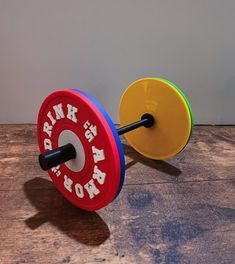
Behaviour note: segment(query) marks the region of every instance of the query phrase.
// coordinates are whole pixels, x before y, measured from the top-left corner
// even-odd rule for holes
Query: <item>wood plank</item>
[[[235,255],[235,151],[235,127],[216,127],[210,126],[196,127],[192,139],[186,149],[176,157],[166,162],[148,160],[138,154],[122,139],[126,156],[126,183],[119,197],[111,204],[98,212],[88,213],[74,207],[57,192],[45,172],[41,171],[37,163],[38,148],[36,140],[35,125],[0,125],[0,258],[0,263],[44,263],[144,263],[227,263],[234,263]]]
[[[187,146],[183,151],[173,158],[167,161],[156,161],[145,158],[136,152],[124,142],[124,147],[126,158],[126,164],[127,184],[146,183],[175,182],[198,181],[228,179],[234,179],[235,169],[235,127],[196,126],[193,132],[192,138]]]
[[[0,221],[1,231],[0,235],[3,263],[20,263],[24,261],[28,263],[61,263],[65,262],[76,263],[96,263],[105,261],[109,263],[142,263],[143,261],[151,263],[233,263],[235,256],[235,198],[234,185],[232,181],[206,183],[183,183],[153,184],[134,186],[130,185],[125,187],[121,195],[112,204],[96,213],[90,213],[77,209],[65,200],[54,188],[50,181],[40,178],[35,178],[24,184],[24,192],[19,190],[0,193],[0,198],[3,202],[0,210],[2,217]]]
[[[235,169],[235,126],[226,127],[202,126],[196,126],[192,138],[185,150],[173,158],[168,161],[156,161],[145,158],[131,148],[122,137],[126,161],[126,177],[125,184],[163,183],[166,182],[185,182],[223,180],[227,180],[234,179]],[[47,174],[40,169],[38,163],[38,149],[36,135],[35,125],[0,125],[0,175],[1,183],[0,190],[13,190],[22,186],[25,180],[31,179],[37,176],[47,178]]]

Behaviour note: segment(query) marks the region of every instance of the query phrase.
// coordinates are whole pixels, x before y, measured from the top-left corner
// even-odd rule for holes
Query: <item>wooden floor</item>
[[[203,126],[195,128],[192,139],[186,149],[176,157],[166,162],[149,160],[139,155],[123,141],[126,157],[126,179],[124,187],[119,197],[111,204],[105,208],[95,213],[88,213],[74,207],[61,196],[53,186],[47,174],[39,168],[37,161],[38,150],[34,125],[0,125],[0,264],[16,263],[40,263],[45,264],[56,263],[201,263],[219,264],[224,263],[235,263],[235,127],[223,127]]]

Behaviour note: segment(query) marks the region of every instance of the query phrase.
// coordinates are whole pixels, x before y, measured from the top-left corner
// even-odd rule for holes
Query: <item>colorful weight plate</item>
[[[121,166],[121,172],[120,177],[121,175],[118,191],[114,199],[117,197],[122,189],[125,178],[125,166],[124,151],[121,143],[120,138],[113,122],[109,116],[108,114],[100,103],[95,100],[92,96],[85,92],[77,89],[71,89],[82,94],[92,101],[93,103],[97,108],[102,113],[109,125],[112,131],[116,141],[116,143],[118,147],[119,154]]]
[[[100,209],[110,203],[116,197],[123,182],[123,173],[124,155],[120,155],[120,150],[121,142],[117,140],[117,132],[115,129],[116,135],[104,115],[97,106],[89,97],[79,91],[69,90],[60,90],[49,95],[44,101],[40,109],[38,117],[38,142],[41,153],[43,153],[68,143],[72,143],[76,150],[77,155],[76,158],[49,170],[48,172],[57,189],[71,202],[76,206],[84,210],[93,211]]]
[[[141,127],[125,134],[126,139],[131,146],[137,151],[146,157],[158,160],[164,160],[172,157],[184,149],[190,138],[193,125],[193,119],[191,107],[186,97],[178,87],[170,82],[162,79],[154,78],[143,78],[132,83],[126,90],[122,96],[119,110],[121,127],[135,121],[140,120],[143,114],[148,113],[154,117],[156,123],[150,128]]]

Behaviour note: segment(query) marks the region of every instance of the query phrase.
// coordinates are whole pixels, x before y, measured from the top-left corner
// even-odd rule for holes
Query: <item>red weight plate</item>
[[[111,129],[104,116],[89,98],[78,92],[71,90],[60,90],[49,95],[44,101],[39,111],[37,128],[38,134],[38,142],[41,153],[49,151],[67,143],[71,143],[75,146],[77,154],[76,158],[49,170],[48,172],[57,189],[71,202],[76,206],[84,210],[93,211],[100,209],[110,203],[115,197],[119,188],[121,169],[118,147]]]

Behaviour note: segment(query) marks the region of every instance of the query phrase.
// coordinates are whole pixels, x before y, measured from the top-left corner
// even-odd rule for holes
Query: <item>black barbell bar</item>
[[[72,159],[76,158],[76,150],[72,144],[68,142],[68,144],[62,146],[47,152],[39,155],[39,161],[40,167],[44,170],[48,170]],[[154,117],[150,114],[147,113],[143,115],[142,116],[140,120],[127,125],[118,129],[117,130],[118,134],[121,135],[143,126],[147,128],[149,128],[153,126],[155,122]]]

